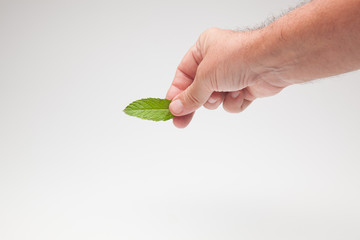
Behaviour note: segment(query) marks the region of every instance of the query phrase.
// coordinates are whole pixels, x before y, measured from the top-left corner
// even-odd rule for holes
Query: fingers
[[[202,60],[201,53],[196,44],[187,52],[178,67],[173,81],[167,93],[166,98],[174,101],[172,101],[169,107],[170,111],[176,116],[183,116],[191,113],[204,104],[209,98],[212,92],[203,84],[201,84],[199,80],[194,80],[197,73],[198,68],[199,64]]]
[[[248,93],[246,87],[245,89],[237,91],[227,93],[224,99],[223,106],[224,109],[228,112],[233,113],[237,113],[241,112],[248,107],[255,98],[253,97]]]
[[[247,108],[255,98],[250,94],[248,92],[246,88],[245,89],[233,92],[225,93],[217,92],[213,92],[203,106],[209,109],[216,109],[223,101],[223,106],[225,110],[231,113],[236,113],[241,112]],[[186,115],[180,116],[174,116],[173,121],[174,125],[179,128],[185,128],[189,124],[193,117],[194,112]]]
[[[216,109],[223,101],[224,99],[225,93],[217,92],[213,92],[210,97],[204,105],[205,108],[212,110]]]
[[[176,115],[173,119],[173,124],[178,128],[184,128],[189,124],[192,119],[195,112],[192,113],[184,116],[176,117]]]
[[[223,101],[223,106],[225,110],[231,113],[236,113],[241,112],[247,108],[255,98],[249,93],[246,88],[245,89],[233,92],[225,93],[217,92],[213,92],[209,98],[203,106],[209,109],[216,109]],[[183,116],[174,116],[173,121],[174,125],[179,128],[185,128],[189,124],[193,117],[194,112]]]
[[[202,59],[201,53],[200,52],[197,48],[195,44],[194,46],[190,48],[188,52],[185,55],[179,65],[176,71],[174,79],[166,95],[167,99],[171,100],[181,92],[185,90],[188,86],[190,86],[193,81],[195,77],[198,66]]]
[[[203,83],[198,80],[194,80],[194,82],[187,88],[177,96],[176,96],[170,104],[169,108],[173,115],[177,116],[181,116],[186,115],[193,112],[206,103],[210,97],[213,91],[209,89],[205,83]]]
[[[208,109],[216,109],[223,101],[225,94],[223,93],[218,92],[214,92],[210,97],[206,103],[203,105]],[[189,124],[192,119],[195,112],[190,113],[190,114],[182,116],[175,116],[173,119],[173,123],[176,127],[180,128],[184,128]]]
[[[182,72],[178,69],[177,68],[174,79],[166,95],[166,99],[172,100],[173,98],[179,94],[190,85],[193,81],[190,77]]]
[[[199,63],[202,61],[202,58],[198,43],[197,44],[190,48],[183,58],[178,67],[173,81],[166,95],[166,99],[173,100],[169,107],[170,111],[175,115],[182,115],[180,116],[175,116],[173,120],[174,125],[179,128],[183,128],[187,126],[191,120],[194,114],[195,113],[187,108],[186,107],[184,112],[183,103],[187,104],[190,100],[183,100],[184,98],[187,99],[192,96],[187,93],[178,97],[179,100],[173,99],[185,90],[185,88],[187,92],[189,87],[192,84],[195,78]],[[191,95],[193,91],[198,91],[196,85],[189,88],[193,90],[190,91]]]

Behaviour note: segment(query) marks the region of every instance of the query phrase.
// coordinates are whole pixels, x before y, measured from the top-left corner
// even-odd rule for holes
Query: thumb
[[[196,77],[191,85],[173,99],[173,100],[170,104],[169,108],[172,114],[176,116],[181,116],[189,114],[193,112],[202,106],[208,100],[212,93],[209,87],[207,86],[205,81],[200,81]]]

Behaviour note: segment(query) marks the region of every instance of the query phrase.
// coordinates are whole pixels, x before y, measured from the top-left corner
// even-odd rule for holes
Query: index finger
[[[202,59],[202,57],[199,49],[196,44],[195,46],[194,44],[187,52],[178,66],[172,83],[166,95],[167,99],[171,100],[176,96],[183,91],[189,86],[190,86],[193,81],[195,77],[198,66]]]

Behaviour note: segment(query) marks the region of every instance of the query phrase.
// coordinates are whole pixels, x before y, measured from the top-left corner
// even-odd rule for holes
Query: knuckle
[[[222,30],[221,29],[213,27],[211,28],[209,28],[202,33],[199,38],[196,45],[198,49],[200,49],[204,52],[206,52],[209,47],[211,46],[214,41],[215,38],[216,40],[215,34],[216,36],[218,32]]]
[[[196,96],[192,94],[187,94],[186,97],[185,101],[190,103],[191,105],[196,106],[200,106],[201,104],[201,103],[200,99]]]

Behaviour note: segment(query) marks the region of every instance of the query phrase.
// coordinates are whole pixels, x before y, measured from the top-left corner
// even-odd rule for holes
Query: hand
[[[202,106],[208,109],[215,109],[222,103],[225,110],[232,113],[241,112],[253,101],[257,98],[274,95],[290,84],[273,77],[265,77],[275,74],[266,74],[274,69],[263,66],[256,59],[258,44],[256,32],[239,32],[217,29],[210,29],[202,33],[195,45],[188,51],[177,68],[175,76],[166,96],[167,99],[173,100],[169,107],[171,112],[175,115],[173,121],[174,125],[180,128],[186,127],[191,120],[196,109]]]

